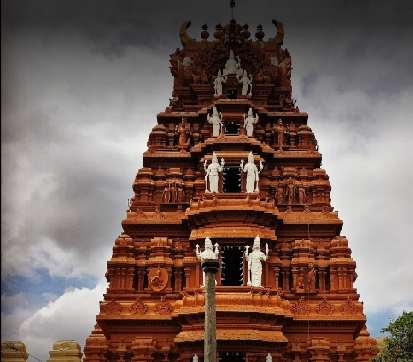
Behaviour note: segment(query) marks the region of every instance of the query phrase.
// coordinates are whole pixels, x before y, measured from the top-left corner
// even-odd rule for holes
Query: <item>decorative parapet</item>
[[[233,329],[223,329],[217,328],[216,335],[216,340],[227,341],[238,341],[236,340],[245,341],[274,342],[283,343],[287,343],[288,339],[285,337],[281,331],[264,331],[252,329],[239,329],[241,328]],[[174,340],[175,343],[192,342],[200,341],[204,340],[204,331],[181,331]]]
[[[216,310],[226,312],[254,312],[263,314],[278,315],[283,315],[288,317],[292,317],[291,305],[290,302],[281,297],[281,293],[268,290],[261,288],[254,289],[254,288],[249,289],[241,287],[236,291],[226,292],[224,287],[216,287]],[[203,313],[205,308],[205,291],[202,289],[185,290],[183,299],[175,303],[175,308],[173,316],[197,313]]]
[[[26,352],[26,346],[20,341],[6,341],[1,343],[1,361],[4,362],[25,362],[28,358],[29,355]]]
[[[49,351],[50,357],[46,362],[79,362],[83,354],[80,346],[75,340],[60,340],[53,344],[53,350]]]

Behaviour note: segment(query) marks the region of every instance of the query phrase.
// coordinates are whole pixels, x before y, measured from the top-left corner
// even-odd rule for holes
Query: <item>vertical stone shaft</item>
[[[216,315],[215,292],[215,275],[219,269],[219,260],[207,259],[202,264],[202,268],[205,273],[205,328],[204,351],[204,362],[216,362],[217,345],[216,340]]]

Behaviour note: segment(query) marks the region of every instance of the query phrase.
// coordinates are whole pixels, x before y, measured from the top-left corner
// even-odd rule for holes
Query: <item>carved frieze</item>
[[[333,314],[335,307],[331,303],[327,301],[327,297],[325,296],[324,295],[323,300],[321,303],[317,304],[316,309],[317,313],[321,315],[329,315]]]
[[[148,305],[143,302],[141,297],[137,297],[134,303],[130,306],[130,310],[131,314],[142,315],[146,313],[148,309]]]
[[[160,315],[169,315],[171,314],[173,310],[173,306],[168,302],[166,300],[165,296],[161,296],[161,299],[159,303],[155,304],[154,308],[154,312]]]
[[[294,315],[309,315],[310,311],[310,307],[306,300],[304,296],[301,296],[298,302],[292,304],[292,311]]]

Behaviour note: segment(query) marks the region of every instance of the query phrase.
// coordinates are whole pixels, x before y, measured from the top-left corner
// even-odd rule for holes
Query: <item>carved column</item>
[[[190,273],[191,275],[190,269],[191,271],[190,267],[186,267],[184,268],[185,276],[185,286],[186,288],[190,288]]]
[[[143,291],[144,287],[145,269],[144,267],[138,267],[137,269],[138,283],[137,290],[139,291]]]
[[[204,362],[216,362],[216,353],[217,349],[216,334],[216,316],[215,293],[215,275],[219,269],[219,261],[214,259],[206,259],[202,264],[202,268],[205,273],[205,326],[204,349]]]
[[[289,280],[290,276],[290,271],[287,269],[283,269],[282,273],[283,275],[283,291],[285,292],[289,292],[290,290]]]
[[[297,289],[297,279],[299,276],[299,271],[297,267],[293,267],[292,269],[293,279],[293,284],[292,289],[293,287],[296,292]]]
[[[278,290],[279,288],[279,275],[280,269],[279,267],[275,267],[274,269],[275,285],[275,289]]]
[[[336,282],[337,278],[337,267],[334,265],[330,265],[330,292],[336,292],[337,290]]]
[[[326,290],[325,277],[326,279],[326,272],[324,267],[319,267],[319,273],[318,271],[319,277],[319,291],[321,292],[325,292]]]

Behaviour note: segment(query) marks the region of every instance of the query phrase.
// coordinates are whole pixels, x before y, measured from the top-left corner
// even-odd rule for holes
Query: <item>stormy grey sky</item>
[[[227,24],[231,17],[229,1],[218,0],[204,1],[96,1],[6,0],[1,2],[1,156],[2,165],[1,204],[2,340],[20,340],[26,344],[29,353],[45,361],[54,342],[60,339],[76,339],[82,346],[94,325],[99,303],[106,288],[104,276],[114,241],[121,231],[120,221],[125,217],[127,201],[133,194],[131,186],[136,172],[142,165],[142,156],[150,130],[156,125],[156,114],[168,107],[173,79],[169,71],[169,55],[181,46],[178,31],[184,21],[192,21],[188,35],[199,40],[202,25],[207,22],[211,40],[217,23]],[[332,186],[332,204],[344,223],[342,234],[348,238],[359,277],[356,284],[368,318],[369,331],[376,337],[382,327],[404,309],[413,310],[413,297],[410,285],[413,274],[411,234],[408,229],[412,223],[413,147],[413,48],[413,4],[409,1],[257,1],[235,0],[234,17],[241,25],[248,21],[252,38],[258,24],[264,25],[265,40],[277,34],[271,19],[282,21],[285,30],[284,45],[292,55],[293,95],[301,111],[309,113],[309,125],[315,133]]]

